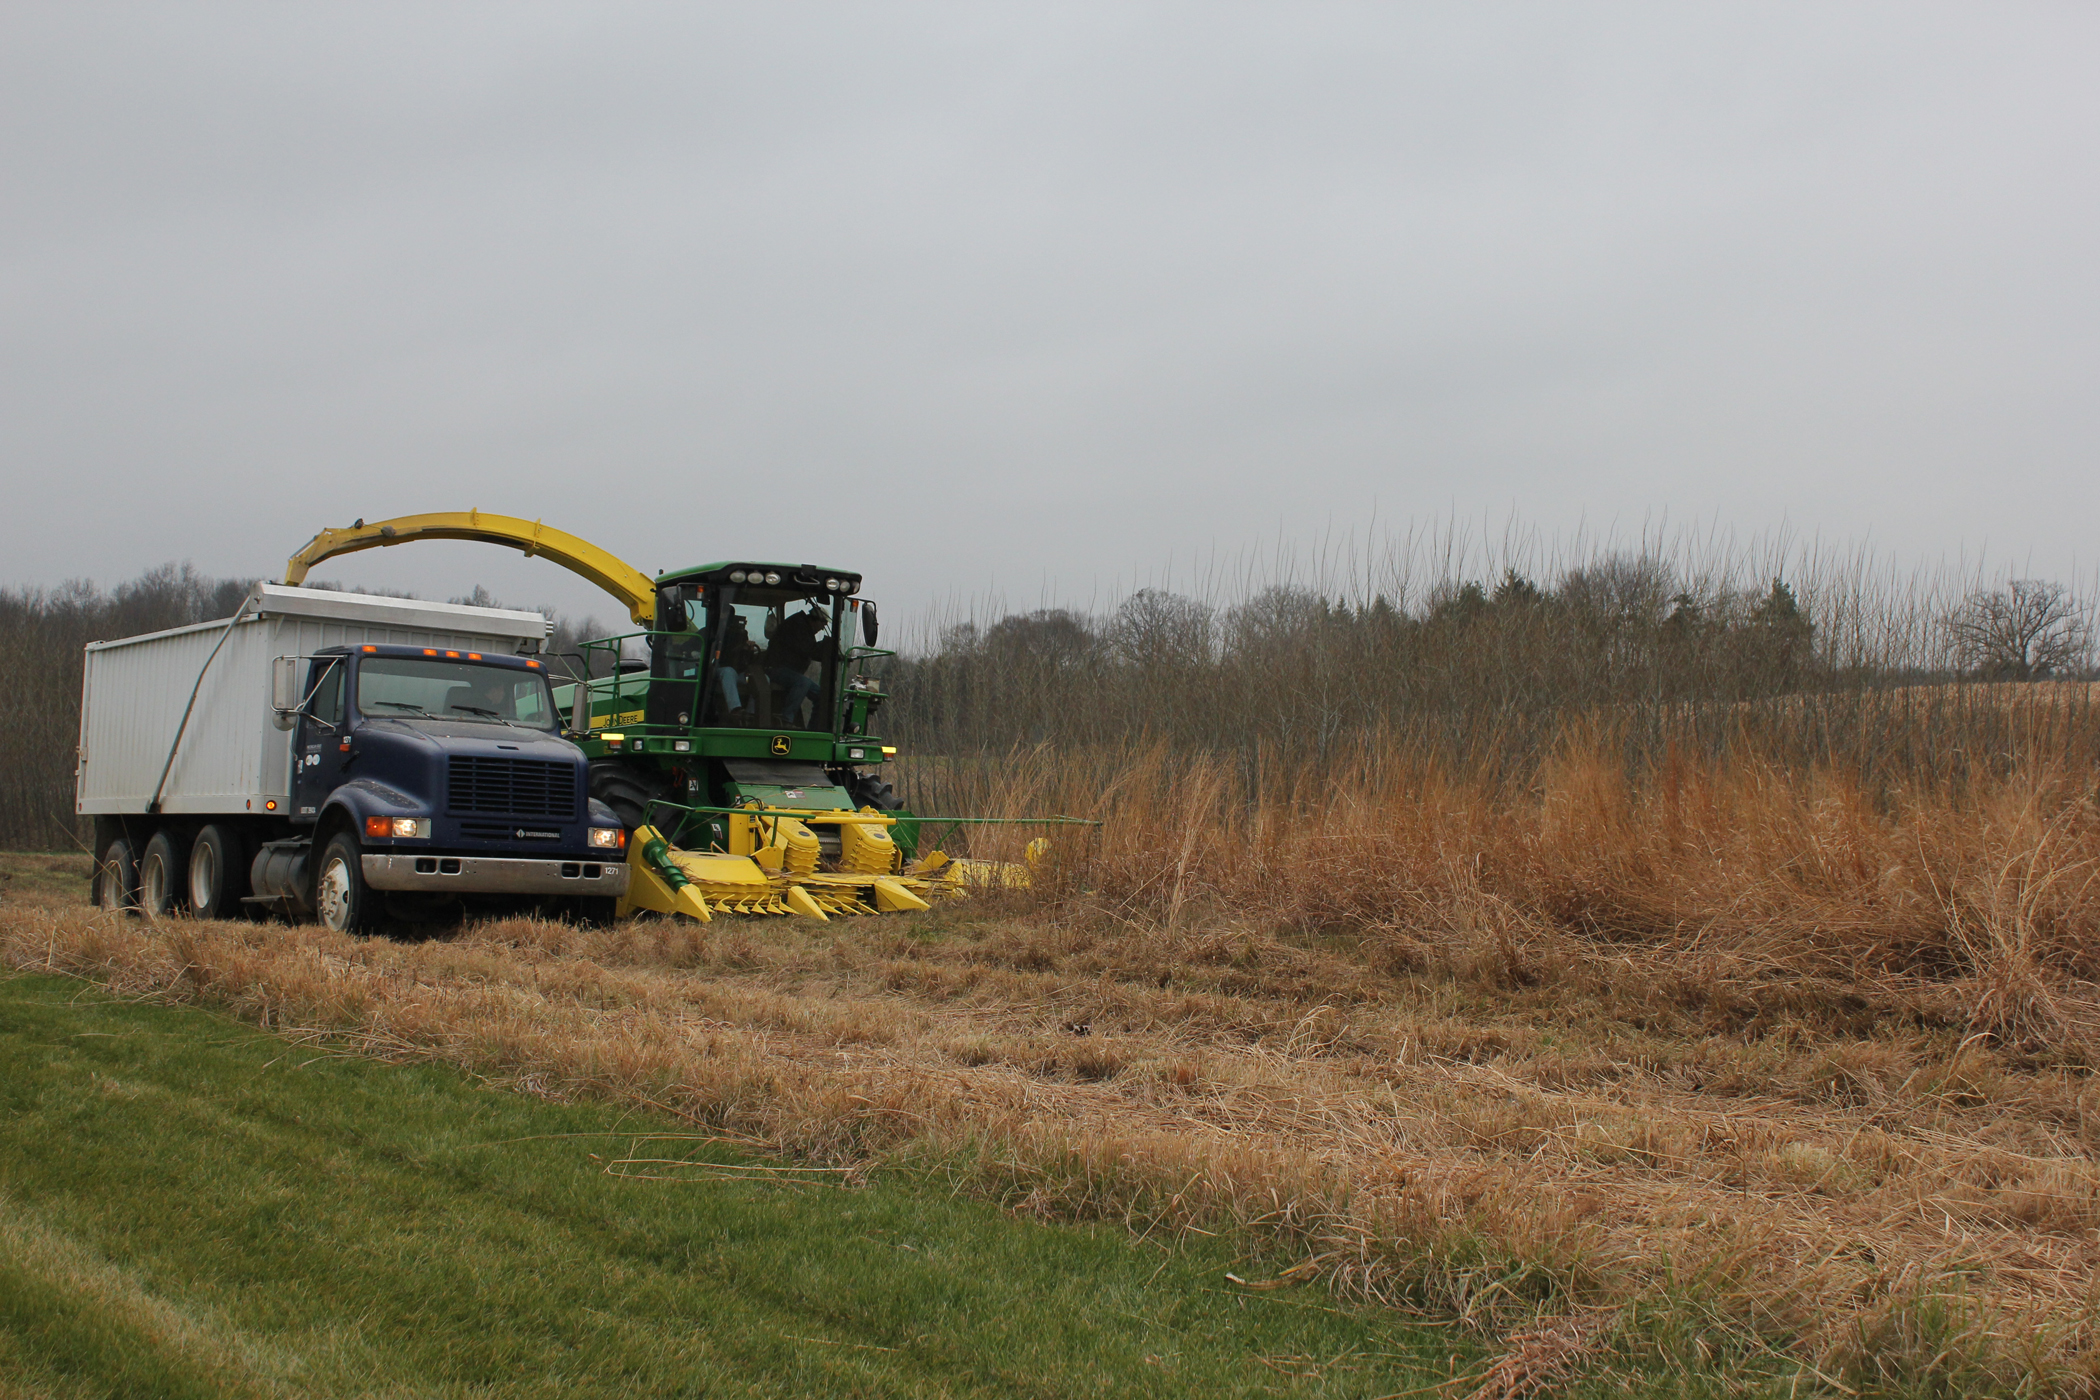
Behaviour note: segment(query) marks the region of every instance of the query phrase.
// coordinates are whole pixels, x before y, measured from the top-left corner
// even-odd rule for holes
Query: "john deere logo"
[[[785,756],[791,752],[791,742],[787,735],[777,735],[772,737],[770,745],[772,754]]]

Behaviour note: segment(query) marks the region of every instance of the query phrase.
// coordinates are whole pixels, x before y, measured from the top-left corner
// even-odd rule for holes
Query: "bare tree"
[[[1147,588],[1136,592],[1119,607],[1107,628],[1107,640],[1118,659],[1140,667],[1191,666],[1208,663],[1215,656],[1213,610],[1200,602],[1163,590]]]
[[[1672,569],[1666,562],[1650,555],[1612,554],[1565,573],[1558,589],[1559,601],[1591,625],[1607,628],[1652,628],[1660,625],[1679,586]]]
[[[1963,669],[1990,679],[2019,680],[2039,679],[2091,665],[2094,631],[2083,607],[2060,584],[2039,580],[2011,580],[2004,589],[1975,591],[1943,619],[1955,660]]]

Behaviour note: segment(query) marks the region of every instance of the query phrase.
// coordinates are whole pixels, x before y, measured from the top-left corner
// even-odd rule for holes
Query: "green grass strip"
[[[717,1144],[633,1138],[678,1127],[598,1105],[563,1105],[481,1088],[447,1069],[324,1055],[199,1010],[122,1003],[68,978],[0,979],[0,1388],[64,1396],[773,1396],[1378,1395],[1433,1384],[1479,1364],[1478,1351],[1449,1334],[1295,1289],[1249,1296],[1223,1280],[1230,1252],[1205,1241],[1169,1255],[1116,1231],[1036,1224],[893,1177],[861,1190],[720,1175],[720,1169],[764,1164]],[[693,1160],[665,1181],[610,1176],[604,1162],[634,1156]]]

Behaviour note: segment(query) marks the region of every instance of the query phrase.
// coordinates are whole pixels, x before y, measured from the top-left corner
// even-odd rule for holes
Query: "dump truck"
[[[553,904],[575,914],[609,919],[628,886],[624,831],[615,812],[587,796],[588,759],[563,733],[542,647],[549,628],[541,614],[258,584],[230,619],[86,646],[75,809],[94,821],[94,901],[106,909],[219,918],[274,911],[352,932],[395,921],[441,921],[471,903]]]
[[[894,653],[878,649],[879,619],[858,571],[814,564],[732,559],[650,576],[596,545],[537,521],[473,511],[411,516],[323,531],[287,561],[286,583],[297,584],[325,558],[420,540],[470,540],[507,546],[560,565],[600,585],[625,607],[637,630],[587,641],[571,661],[574,679],[556,690],[576,741],[590,759],[590,793],[618,816],[628,837],[629,887],[619,911],[648,909],[706,919],[716,912],[817,918],[921,909],[977,885],[1026,881],[1025,866],[958,859],[922,846],[924,830],[1005,819],[924,817],[907,811],[881,770],[897,751],[875,728],[887,695],[867,666]]]

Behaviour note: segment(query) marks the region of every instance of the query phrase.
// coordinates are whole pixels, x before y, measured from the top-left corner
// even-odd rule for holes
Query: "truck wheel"
[[[351,833],[341,832],[329,840],[319,861],[316,875],[313,904],[320,922],[327,927],[340,932],[354,933],[364,931],[370,924],[371,895],[362,877],[360,848]]]
[[[138,904],[148,918],[156,920],[172,916],[186,907],[187,850],[178,849],[186,844],[164,827],[150,838],[140,859]]]
[[[105,849],[96,867],[91,900],[96,908],[111,912],[135,913],[138,907],[138,885],[139,875],[137,853],[129,838],[119,835]]]
[[[191,849],[188,872],[189,905],[198,918],[225,919],[240,917],[244,910],[241,897],[246,893],[246,870],[242,855],[244,848],[235,833],[220,825],[207,825],[199,834]]]

